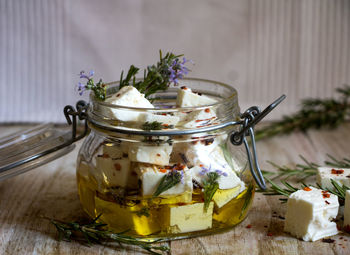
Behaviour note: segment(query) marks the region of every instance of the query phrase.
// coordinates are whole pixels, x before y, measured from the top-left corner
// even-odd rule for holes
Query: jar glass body
[[[232,145],[229,138],[231,133],[240,126],[235,125],[218,128],[203,132],[203,128],[219,126],[224,123],[237,120],[239,113],[236,91],[227,85],[211,81],[195,79],[187,79],[181,84],[190,87],[200,95],[206,95],[216,99],[219,103],[201,107],[175,108],[176,88],[171,88],[154,96],[155,109],[143,109],[112,106],[106,103],[96,101],[91,97],[89,112],[89,126],[91,130],[80,150],[77,162],[77,181],[80,200],[83,208],[92,219],[100,215],[99,221],[107,224],[108,228],[116,232],[127,231],[128,235],[147,241],[159,238],[166,239],[176,239],[220,232],[231,228],[244,220],[251,205],[254,195],[254,182],[249,170],[247,157],[244,148]],[[152,120],[156,117],[167,120],[157,129],[165,135],[147,135],[138,132],[146,130],[145,120]],[[110,84],[107,94],[113,94],[119,84]],[[211,182],[210,176],[214,178]]]

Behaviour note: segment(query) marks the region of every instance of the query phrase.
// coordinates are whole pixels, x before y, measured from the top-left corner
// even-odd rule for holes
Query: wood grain
[[[55,161],[31,171],[0,183],[0,254],[145,254],[141,249],[126,246],[124,250],[114,246],[106,246],[96,245],[89,247],[73,242],[57,242],[56,237],[56,231],[52,225],[40,216],[51,217],[64,220],[72,220],[84,217],[84,214],[80,207],[77,192],[75,176],[75,161],[80,143],[77,148],[71,153]],[[304,242],[294,238],[283,232],[285,205],[279,203],[277,197],[266,197],[258,193],[255,198],[252,209],[244,222],[228,232],[214,235],[169,242],[171,249],[171,254],[263,254],[337,254],[350,254],[350,235],[342,233],[334,237],[335,243],[329,244],[321,241],[311,242]],[[258,147],[261,165],[265,170],[273,170],[265,160],[270,160],[280,164],[288,164],[300,162],[299,154],[303,155],[308,159],[317,163],[322,163],[326,158],[326,152],[339,158],[350,154],[350,122],[334,130],[312,131],[305,134],[297,133],[286,136],[281,136],[258,142]],[[5,135],[18,129],[16,126],[0,126],[0,134]],[[315,179],[311,178],[307,181],[313,183]],[[249,223],[252,228],[246,228]]]

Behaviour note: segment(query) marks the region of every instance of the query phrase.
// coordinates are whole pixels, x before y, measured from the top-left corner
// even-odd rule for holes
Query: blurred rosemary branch
[[[291,166],[279,165],[273,162],[269,161],[267,162],[278,170],[275,172],[264,170],[262,172],[265,177],[269,177],[273,180],[277,178],[282,178],[285,180],[291,177],[294,177],[298,179],[298,181],[302,181],[308,178],[308,177],[316,175],[317,169],[320,165],[309,161],[301,155],[299,156],[303,162],[302,164],[296,164],[295,166]],[[350,158],[344,158],[339,160],[332,156],[327,153],[328,160],[324,161],[324,164],[331,167],[340,168],[350,168]]]
[[[161,239],[150,242],[144,242],[129,236],[125,234],[127,232],[114,233],[105,229],[106,224],[100,223],[97,222],[101,215],[100,215],[88,223],[72,222],[64,222],[48,218],[46,218],[56,227],[59,236],[59,240],[71,241],[73,240],[90,245],[94,243],[100,244],[103,242],[115,242],[120,245],[121,248],[123,244],[135,245],[153,254],[162,254],[162,252],[167,252],[171,249],[164,245],[159,246],[155,246],[154,243],[162,241]]]
[[[282,120],[273,123],[255,132],[255,139],[258,140],[280,134],[287,134],[293,131],[302,131],[304,132],[312,128],[334,128],[343,123],[350,117],[350,85],[346,85],[342,88],[337,88],[336,90],[340,95],[339,99],[332,98],[326,99],[320,99],[314,98],[302,100],[301,109],[297,112],[291,115],[283,116]]]

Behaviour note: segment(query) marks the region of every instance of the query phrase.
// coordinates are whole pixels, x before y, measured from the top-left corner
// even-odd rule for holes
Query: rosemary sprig
[[[308,178],[308,177],[316,175],[317,169],[320,165],[309,161],[302,156],[300,154],[299,156],[305,164],[297,164],[291,167],[279,165],[270,161],[267,162],[277,169],[277,172],[273,172],[265,170],[262,172],[265,177],[269,176],[273,176],[271,180],[278,178],[283,178],[285,180],[291,177],[296,177],[300,182]],[[334,157],[328,154],[327,153],[328,160],[324,161],[325,165],[337,168],[350,168],[350,158],[343,158],[342,160],[338,160]]]
[[[92,77],[93,77],[94,73],[93,71],[90,71],[89,74],[86,74],[85,71],[81,71],[80,74],[80,78],[83,79],[87,79],[86,84],[79,82],[78,85],[78,90],[80,95],[82,95],[84,91],[88,90],[92,90],[94,92],[95,98],[99,100],[104,101],[106,97],[106,87],[104,83],[103,83],[101,78],[98,82],[98,83],[95,84],[95,83]]]
[[[336,127],[340,124],[345,122],[350,116],[350,86],[345,84],[344,88],[339,88],[335,90],[340,94],[340,99],[306,99],[302,101],[302,105],[300,110],[294,114],[288,116],[284,116],[281,121],[276,122],[261,129],[256,131],[255,138],[257,140],[281,134],[287,134],[293,131],[302,131],[304,132],[312,128],[317,128],[317,129],[325,127],[332,128]]]
[[[170,250],[166,245],[159,246],[155,246],[154,243],[162,241],[161,239],[156,240],[152,242],[143,242],[127,235],[123,232],[119,233],[114,233],[110,231],[105,230],[106,224],[100,223],[97,222],[101,215],[100,215],[94,219],[90,222],[86,223],[72,222],[64,222],[56,220],[49,219],[51,223],[55,226],[58,232],[59,236],[59,240],[63,240],[68,241],[75,240],[80,242],[84,242],[90,245],[94,243],[111,242],[117,242],[121,247],[123,243],[124,244],[135,245],[153,254],[161,254]],[[157,252],[160,251],[161,253]]]
[[[146,99],[147,98],[158,91],[162,91],[166,90],[171,83],[178,84],[178,79],[182,79],[184,75],[185,75],[189,72],[188,68],[183,65],[188,62],[185,58],[181,61],[179,58],[184,55],[175,55],[169,52],[163,57],[161,50],[160,53],[160,60],[154,65],[148,66],[144,71],[144,76],[142,80],[137,80],[136,75],[138,74],[139,68],[131,65],[124,80],[124,72],[121,73],[120,82],[120,88],[130,85],[134,86],[141,93],[145,94]]]
[[[175,170],[173,171],[171,171],[162,178],[160,183],[157,189],[153,195],[153,197],[157,197],[158,196],[162,193],[171,188],[179,183],[180,183],[182,176],[180,172]]]
[[[280,201],[283,203],[287,202],[289,196],[296,191],[297,191],[306,187],[309,186],[302,182],[302,184],[301,188],[298,188],[285,181],[281,181],[281,183],[286,187],[282,187],[277,184],[268,178],[264,178],[271,184],[270,188],[263,192],[264,195],[271,195],[269,196],[277,195],[281,195],[286,197],[288,198],[280,198]],[[340,205],[344,205],[346,191],[350,189],[350,188],[345,185],[340,186],[337,182],[332,179],[331,178],[331,182],[333,186],[333,189],[326,189],[322,188],[318,183],[317,185],[319,189],[325,190],[334,195],[338,196]]]
[[[265,195],[270,196],[277,195],[281,195],[286,197],[288,198],[280,198],[279,200],[283,203],[287,202],[289,195],[300,189],[291,185],[291,184],[285,181],[281,181],[281,183],[286,187],[282,187],[277,184],[268,178],[265,177],[266,180],[270,183],[271,187],[262,193]],[[302,186],[303,184],[302,188],[308,186],[303,183]]]
[[[347,186],[343,184],[342,186],[337,183],[337,182],[332,179],[331,180],[331,184],[333,185],[333,189],[329,189],[327,188],[323,190],[327,190],[330,194],[331,193],[339,197],[339,203],[342,205],[344,205],[345,199],[346,191],[350,189],[350,187]],[[318,188],[323,189],[319,184],[317,184]]]
[[[325,161],[325,164],[329,166],[332,166],[338,168],[350,168],[350,158],[344,158],[340,160],[338,160],[329,154],[327,154],[327,155],[330,160]]]
[[[243,205],[241,211],[239,218],[240,218],[244,215],[243,214],[246,210],[251,201],[252,195],[253,197],[253,193],[254,185],[252,184],[250,184],[247,190],[246,194],[247,194]]]
[[[207,212],[209,205],[215,193],[219,187],[217,180],[218,179],[220,175],[216,172],[210,172],[208,173],[207,174],[207,181],[206,179],[203,183],[204,193],[204,212]]]
[[[161,122],[154,121],[152,122],[145,122],[142,126],[141,128],[144,130],[148,131],[153,130],[160,130],[164,127],[163,126]]]

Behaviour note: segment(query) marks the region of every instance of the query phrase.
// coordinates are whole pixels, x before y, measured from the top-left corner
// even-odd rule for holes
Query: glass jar
[[[99,221],[107,224],[109,229],[118,232],[127,231],[128,235],[147,241],[157,238],[168,239],[176,239],[220,232],[231,228],[243,221],[249,211],[254,195],[255,185],[250,170],[247,154],[244,147],[231,145],[230,138],[233,132],[241,130],[240,112],[236,90],[228,85],[217,82],[199,79],[183,79],[178,87],[171,87],[166,91],[157,93],[151,98],[155,108],[138,108],[118,106],[95,100],[91,95],[88,112],[88,124],[91,130],[80,150],[77,162],[77,181],[80,200],[83,208],[91,218],[99,217]],[[205,95],[218,100],[214,104],[197,107],[176,108],[176,94],[180,86],[184,91],[188,87],[200,95]],[[107,96],[117,96],[118,82],[108,84]],[[154,121],[158,121],[155,126],[145,124]]]

